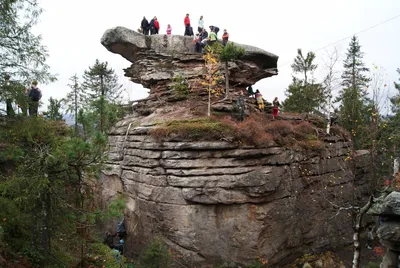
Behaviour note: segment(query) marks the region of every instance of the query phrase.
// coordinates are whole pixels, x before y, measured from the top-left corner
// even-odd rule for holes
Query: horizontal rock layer
[[[156,234],[160,234],[169,245],[182,254],[187,261],[211,263],[221,260],[229,260],[242,263],[252,262],[258,256],[262,256],[273,264],[280,265],[285,262],[303,254],[345,245],[351,242],[352,232],[351,217],[346,213],[337,213],[337,208],[332,204],[347,206],[351,200],[353,187],[348,164],[345,159],[351,147],[351,143],[336,137],[327,137],[323,151],[301,152],[279,147],[261,148],[245,147],[235,143],[221,141],[183,142],[158,142],[148,135],[149,127],[130,127],[126,124],[120,124],[110,136],[109,169],[103,172],[103,181],[119,179],[122,184],[132,209],[129,229],[132,243],[128,243],[128,248],[138,248]],[[362,200],[368,191],[368,151],[359,151],[357,157],[356,199]]]

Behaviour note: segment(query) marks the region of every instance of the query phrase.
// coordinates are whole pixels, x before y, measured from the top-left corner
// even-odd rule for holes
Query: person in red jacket
[[[229,32],[228,34],[226,29],[224,29],[224,32],[222,38],[222,43],[224,47],[227,43],[229,38]]]
[[[159,32],[160,27],[159,23],[156,16],[155,18],[154,16],[154,22],[155,34],[158,34]]]
[[[184,33],[185,36],[191,36],[190,27],[190,21],[189,14],[186,14],[185,18],[184,19],[185,32]]]

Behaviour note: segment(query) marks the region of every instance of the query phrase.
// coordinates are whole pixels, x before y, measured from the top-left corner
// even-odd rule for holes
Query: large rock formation
[[[399,264],[400,250],[400,192],[393,192],[383,198],[376,199],[373,205],[367,213],[380,217],[377,233],[381,243],[387,248],[387,251],[380,266],[380,267],[385,268],[397,268]]]
[[[132,63],[131,67],[125,69],[125,75],[131,78],[133,82],[141,84],[145,87],[150,89],[150,94],[148,98],[139,102],[134,108],[137,112],[146,115],[153,112],[156,108],[167,105],[180,99],[170,88],[171,79],[180,74],[187,80],[191,88],[190,98],[195,100],[197,96],[206,95],[206,92],[200,81],[204,74],[204,61],[201,53],[194,53],[193,37],[174,35],[170,36],[164,35],[158,35],[146,36],[129,29],[122,27],[116,27],[105,32],[100,42],[110,51],[119,54]],[[264,78],[272,76],[277,74],[277,63],[278,57],[273,54],[252,46],[237,44],[246,50],[246,56],[239,61],[229,62],[230,80],[230,85],[235,89],[234,93]]]
[[[324,150],[313,152],[298,152],[280,147],[271,147],[258,149],[224,141],[158,142],[148,135],[149,127],[132,127],[141,123],[127,119],[120,123],[110,137],[110,170],[104,171],[103,180],[106,185],[103,197],[115,193],[107,191],[113,184],[126,193],[130,210],[128,247],[135,249],[139,248],[156,234],[160,234],[171,247],[185,256],[188,261],[215,263],[222,260],[228,260],[243,263],[251,262],[261,255],[272,264],[279,264],[311,252],[317,252],[342,246],[351,243],[352,233],[352,219],[347,213],[338,213],[337,205],[347,206],[352,196],[352,183],[349,168],[344,160],[352,143],[333,137],[327,137]],[[366,174],[369,156],[367,152],[359,152],[357,171],[357,198],[362,199],[368,185]]]
[[[192,139],[159,141],[149,135],[149,131],[159,126],[160,122],[170,119],[192,118],[197,115],[190,100],[177,101],[168,86],[175,73],[181,73],[190,81],[192,88],[191,97],[199,96],[204,90],[196,87],[196,82],[203,74],[203,56],[192,52],[191,38],[179,36],[165,37],[161,35],[145,36],[121,27],[106,31],[101,42],[112,52],[120,54],[133,63],[125,72],[132,80],[150,88],[150,97],[134,107],[135,114],[118,123],[110,136],[109,169],[104,170],[102,177],[102,198],[106,201],[121,193],[126,194],[128,210],[127,221],[128,237],[125,253],[139,252],[143,246],[156,235],[160,235],[169,246],[181,254],[187,263],[215,263],[226,260],[242,263],[251,263],[260,255],[276,268],[306,253],[322,251],[351,243],[352,233],[351,217],[346,213],[340,213],[338,206],[347,206],[354,196],[359,200],[364,199],[368,186],[368,151],[357,152],[356,180],[353,180],[352,171],[345,160],[351,147],[351,142],[338,136],[322,135],[323,145],[319,150],[303,151],[280,147],[274,142],[259,148],[227,140],[198,140]],[[231,83],[242,89],[262,78],[276,74],[277,56],[253,47],[245,46],[247,53],[245,58],[230,64]]]

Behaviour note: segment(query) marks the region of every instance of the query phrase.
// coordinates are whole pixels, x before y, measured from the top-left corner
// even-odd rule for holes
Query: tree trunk
[[[328,100],[327,118],[328,122],[327,123],[327,128],[326,130],[327,134],[330,134],[331,120],[331,115],[330,111],[331,103],[331,95],[330,86],[328,86],[329,93]]]
[[[373,201],[373,197],[371,195],[368,202],[364,207],[362,207],[356,217],[356,221],[354,227],[353,243],[354,247],[353,263],[352,268],[359,268],[361,253],[360,255],[361,247],[359,238],[360,236],[360,232],[363,215],[366,213],[371,206]]]
[[[78,124],[77,120],[78,114],[78,94],[77,90],[78,90],[77,86],[77,82],[75,80],[74,87],[74,117],[75,133],[76,137],[78,134]]]
[[[225,84],[226,82],[225,88],[226,86],[225,93],[225,99],[229,97],[229,70],[228,61],[225,61]]]
[[[101,80],[101,90],[100,107],[100,130],[103,134],[104,130],[104,97],[105,93],[104,86],[103,75],[100,76]]]
[[[305,78],[304,82],[304,86],[308,85],[307,84],[307,71],[305,68],[304,73]]]
[[[208,115],[210,118],[211,112],[211,88],[209,85],[208,91],[209,95],[208,93]]]

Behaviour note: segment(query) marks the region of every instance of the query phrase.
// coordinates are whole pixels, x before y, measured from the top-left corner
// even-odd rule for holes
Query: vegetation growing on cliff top
[[[323,142],[319,139],[318,134],[321,130],[310,122],[302,121],[298,122],[285,120],[270,121],[265,115],[253,114],[243,122],[237,122],[227,116],[217,117],[216,116],[186,120],[173,120],[162,123],[151,131],[151,135],[160,141],[188,141],[195,140],[210,141],[217,140],[236,141],[241,143],[258,147],[284,146],[296,149],[302,149],[319,150],[324,147]]]

